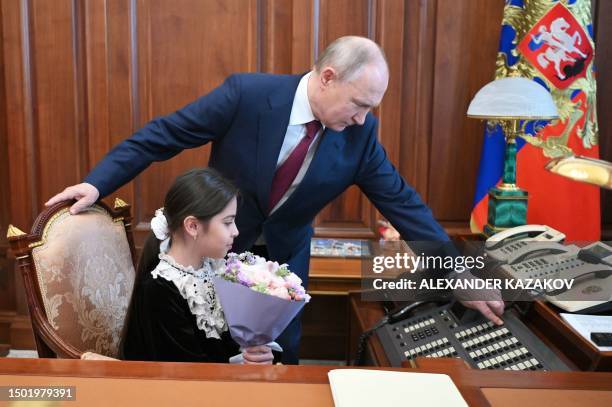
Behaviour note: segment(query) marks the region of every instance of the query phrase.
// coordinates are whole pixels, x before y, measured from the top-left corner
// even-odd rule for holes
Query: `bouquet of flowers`
[[[308,301],[310,297],[303,288],[301,279],[289,270],[286,264],[279,265],[279,263],[266,260],[249,252],[239,254],[229,253],[225,269],[214,278],[215,290],[221,304],[232,338],[243,348],[265,344],[277,351],[282,351],[281,347],[273,341],[277,338]],[[240,363],[243,355],[238,355],[229,360],[233,363]]]

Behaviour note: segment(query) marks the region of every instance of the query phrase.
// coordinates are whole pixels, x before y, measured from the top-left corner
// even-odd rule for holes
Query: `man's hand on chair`
[[[82,211],[96,202],[100,194],[96,187],[88,183],[82,183],[68,187],[63,191],[53,197],[45,203],[45,206],[50,206],[62,201],[76,199],[77,201],[70,209],[70,214],[76,214]]]

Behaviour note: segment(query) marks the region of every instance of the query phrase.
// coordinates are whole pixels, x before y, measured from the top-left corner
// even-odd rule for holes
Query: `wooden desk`
[[[358,340],[361,334],[375,325],[384,315],[380,302],[365,301],[361,301],[361,293],[354,292],[349,295],[349,339],[347,342],[347,364],[350,364],[351,360],[355,358],[358,345]],[[391,364],[386,355],[382,345],[377,335],[371,335],[367,341],[365,351],[365,365],[370,366],[378,366],[389,367]]]
[[[200,406],[204,405],[227,406],[245,405],[252,406],[333,406],[333,401],[326,373],[334,367],[326,366],[239,366],[220,364],[170,363],[41,359],[0,359],[0,386],[48,386],[53,385],[76,386],[76,401],[53,404],[68,406],[148,405],[153,406]],[[612,403],[612,373],[574,372],[523,372],[470,370],[462,361],[455,359],[417,359],[418,368],[402,370],[423,373],[440,373],[449,375],[470,406],[503,406],[521,400],[521,407],[551,405],[545,400],[554,400],[556,407],[581,405],[609,407]]]
[[[350,291],[360,290],[361,286],[361,259],[357,258],[341,258],[311,257],[310,262],[308,292],[314,295],[332,295],[347,296]]]
[[[581,335],[562,319],[559,313],[564,311],[551,304],[537,301],[534,305],[535,312],[530,313],[528,322],[535,326],[558,348],[581,370],[598,371],[612,371],[612,351],[601,351]]]
[[[483,405],[517,407],[541,407],[553,405],[557,407],[574,406],[609,406],[612,401],[612,373],[605,372],[534,372],[478,370],[472,369],[460,359],[434,358],[416,358],[417,369],[407,371],[420,371],[430,373],[441,373],[449,375],[458,388],[469,405]]]
[[[308,292],[313,296],[312,300],[304,309],[302,320],[302,335],[300,351],[300,357],[304,359],[327,359],[344,360],[346,356],[346,345],[348,338],[348,295],[349,291],[359,290],[361,282],[361,260],[353,258],[339,258],[311,257],[310,264]]]

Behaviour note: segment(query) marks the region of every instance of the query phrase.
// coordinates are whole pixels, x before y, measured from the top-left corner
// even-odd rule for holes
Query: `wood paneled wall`
[[[492,79],[504,0],[43,0],[0,0],[0,180],[0,344],[19,336],[10,328],[16,316],[26,314],[19,283],[6,256],[5,230],[9,221],[26,231],[49,196],[81,180],[114,144],[127,137],[153,117],[171,112],[212,89],[230,73],[242,71],[297,73],[308,70],[320,51],[335,38],[348,34],[366,35],[383,45],[391,70],[390,88],[376,113],[380,119],[380,138],[391,160],[428,203],[439,220],[451,231],[467,231],[484,125],[465,116],[469,101],[478,89]],[[186,151],[166,162],[154,164],[136,179],[113,194],[133,204],[138,243],[147,231],[149,220],[173,178],[186,169],[207,164],[210,146]],[[604,159],[612,160],[612,116],[604,114],[612,99],[612,2],[596,1],[597,50],[601,152]],[[331,204],[316,219],[318,235],[372,237],[377,212],[355,187]],[[603,197],[602,211],[605,225],[612,224],[612,196]]]

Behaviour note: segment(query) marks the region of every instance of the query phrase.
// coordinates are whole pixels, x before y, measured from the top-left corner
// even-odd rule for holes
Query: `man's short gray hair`
[[[355,77],[363,67],[371,63],[382,62],[388,71],[388,66],[384,52],[380,46],[368,38],[356,36],[345,36],[337,39],[328,46],[319,57],[315,64],[315,70],[319,73],[327,66],[333,67],[337,72],[339,79],[344,81],[348,81]]]

